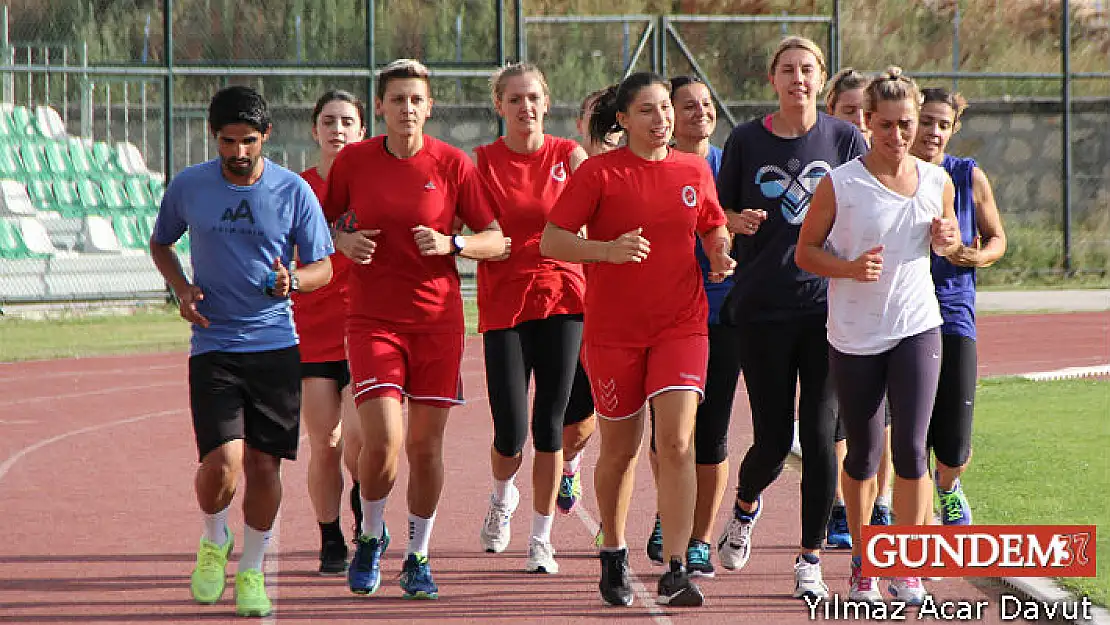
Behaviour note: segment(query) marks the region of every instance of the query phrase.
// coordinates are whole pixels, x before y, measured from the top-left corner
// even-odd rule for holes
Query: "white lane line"
[[[167,371],[182,371],[184,375],[185,364],[175,364],[173,365],[158,365],[146,367],[138,367],[103,369],[90,369],[66,371],[62,370],[53,370],[49,372],[27,372],[19,371],[10,376],[0,376],[0,383],[21,383],[30,380],[40,381],[45,379],[64,378],[68,379],[75,378],[99,376],[113,377],[126,376],[133,376],[137,373],[143,374]]]
[[[44,439],[23,448],[8,457],[0,466],[0,480],[2,480],[15,463],[32,452],[52,444],[72,437],[90,433],[116,426],[128,424],[165,416],[185,413],[185,409],[176,409],[150,413],[82,428]]]
[[[171,382],[144,384],[143,385],[107,387],[96,390],[65,394],[58,394],[46,396],[28,397],[7,401],[0,402],[0,408],[34,403],[111,394],[121,392],[139,391],[150,389],[172,387],[179,388],[183,385],[181,380]]]
[[[1110,364],[1103,365],[1076,367],[1070,367],[1049,371],[1025,373],[1019,376],[1025,379],[1035,381],[1048,381],[1110,375]]]
[[[652,594],[639,580],[633,569],[629,565],[629,575],[632,588],[642,603],[648,610],[652,617],[653,621],[659,625],[672,625],[671,619],[655,601]],[[577,505],[575,514],[585,527],[591,537],[596,536],[598,529],[598,524],[585,509],[583,505]]]

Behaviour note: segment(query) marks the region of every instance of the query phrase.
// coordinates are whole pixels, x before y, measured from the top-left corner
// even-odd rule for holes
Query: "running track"
[[[0,622],[191,623],[233,621],[232,590],[215,606],[193,605],[186,586],[201,525],[191,491],[195,462],[186,393],[184,354],[0,364],[0,598]],[[531,511],[527,494],[513,523],[514,539],[510,550],[498,556],[480,553],[476,536],[486,508],[490,430],[478,341],[468,344],[463,377],[470,403],[454,412],[448,431],[446,488],[432,544],[434,570],[443,598],[437,602],[402,601],[395,580],[405,542],[404,470],[387,513],[387,522],[398,539],[385,558],[383,588],[370,599],[350,595],[343,579],[316,576],[318,534],[305,491],[305,461],[285,464],[285,499],[267,569],[276,612],[267,622],[397,622],[432,619],[458,623],[595,623],[615,620],[640,623],[810,623],[805,604],[793,599],[791,562],[798,533],[796,472],[789,470],[766,494],[767,510],[756,531],[754,556],[743,573],[724,573],[702,583],[708,605],[698,610],[663,610],[650,601],[659,569],[651,567],[641,549],[654,508],[650,474],[642,461],[629,529],[633,570],[641,583],[639,600],[630,609],[605,608],[596,593],[597,566],[591,541],[597,512],[589,484],[597,446],[591,443],[584,463],[588,495],[580,514],[558,518],[553,535],[563,572],[550,578],[522,574]],[[980,365],[983,376],[1110,363],[1110,314],[991,316],[980,320]],[[737,398],[730,443],[734,468],[751,439],[746,397]],[[929,584],[937,599],[986,600],[990,593],[957,579]],[[843,553],[826,552],[825,575],[834,593],[846,591],[848,559]],[[993,607],[984,622],[1001,623]],[[530,483],[525,468],[517,484]],[[242,528],[237,514],[232,528]]]

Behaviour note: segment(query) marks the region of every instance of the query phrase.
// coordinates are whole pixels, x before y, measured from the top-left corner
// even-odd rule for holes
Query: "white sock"
[[[204,514],[205,532],[204,537],[208,540],[218,545],[224,545],[230,534],[227,527],[227,520],[230,508],[230,504],[224,509],[213,514]]]
[[[569,460],[564,460],[563,465],[563,470],[565,474],[572,475],[578,472],[581,461],[581,452],[573,458]]]
[[[507,480],[494,480],[494,488],[493,492],[495,499],[499,502],[506,502],[509,498],[509,494],[514,486],[513,482],[515,475]]]
[[[251,569],[262,571],[262,563],[272,535],[272,530],[261,531],[253,528],[248,525],[244,525],[245,535],[243,549],[239,561],[238,570],[243,571]]]
[[[533,517],[531,536],[546,543],[550,543],[551,532],[553,524],[554,515],[543,515],[536,512]]]
[[[384,522],[384,511],[388,497],[373,501],[360,497],[362,509],[364,514],[362,528],[363,534],[369,537],[380,539],[382,538]]]
[[[435,514],[426,519],[417,516],[410,513],[409,518],[409,544],[406,555],[416,553],[427,556],[429,547],[430,536],[435,520]]]
[[[891,497],[889,493],[885,493],[877,496],[876,501],[876,505],[885,507],[890,508],[891,504]]]

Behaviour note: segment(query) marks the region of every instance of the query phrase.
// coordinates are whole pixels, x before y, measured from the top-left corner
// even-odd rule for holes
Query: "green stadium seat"
[[[105,199],[99,186],[93,181],[89,179],[84,179],[77,181],[76,187],[79,199],[79,204],[89,213],[98,213],[104,210],[106,206]]]
[[[44,227],[36,218],[22,218],[20,219],[0,219],[0,257],[9,258],[28,258],[49,256],[53,253],[54,249]]]
[[[160,205],[164,191],[164,182],[159,178],[154,176],[150,176],[147,181],[147,185],[155,205]]]
[[[0,219],[0,258],[12,259],[29,258],[31,254],[22,238],[21,234],[18,227],[18,222],[6,219]]]
[[[46,169],[44,163],[45,157],[42,144],[29,142],[24,142],[19,145],[19,152],[24,171],[26,175],[34,177],[41,177],[46,175]]]
[[[51,183],[45,179],[33,179],[26,182],[28,194],[33,204],[40,210],[51,211],[55,211],[59,209],[58,202],[55,196]]]
[[[57,204],[57,209],[63,216],[70,217],[81,217],[86,213],[85,208],[81,205],[75,182],[71,180],[54,180],[52,186]]]
[[[108,209],[115,211],[131,209],[131,205],[122,186],[118,180],[109,178],[101,181],[100,188],[103,194],[104,204]]]
[[[34,136],[38,134],[37,129],[33,127],[34,114],[31,110],[23,106],[14,106],[10,114],[12,134],[18,137]]]
[[[34,117],[31,124],[35,133],[50,140],[63,141],[67,136],[67,134],[64,122],[58,112],[52,106],[37,106],[33,112]]]
[[[118,214],[112,215],[112,226],[121,247],[128,249],[146,249],[148,246],[149,237],[144,238],[137,224],[135,217],[131,215]]]
[[[45,157],[45,163],[49,174],[55,177],[71,177],[73,174],[73,169],[68,156],[68,152],[65,148],[64,144],[57,142],[51,142],[43,145],[43,153]]]
[[[9,177],[17,176],[22,177],[24,170],[16,147],[10,144],[0,143],[0,174]],[[0,113],[0,117],[4,116]]]
[[[69,143],[67,152],[74,173],[79,176],[83,176],[102,173],[95,168],[91,148],[79,139],[72,139]]]
[[[108,173],[117,173],[122,171],[118,161],[118,157],[112,146],[104,142],[94,142],[91,148],[92,161],[96,164],[101,171]]]
[[[136,210],[157,210],[158,206],[154,201],[147,186],[140,179],[133,177],[128,177],[124,184],[129,203]]]
[[[0,106],[0,141],[5,142],[10,142],[14,140],[13,135],[13,131],[11,123],[10,113],[11,107],[9,106]]]

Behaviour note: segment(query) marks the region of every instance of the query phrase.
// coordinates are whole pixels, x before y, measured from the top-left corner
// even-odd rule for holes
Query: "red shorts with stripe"
[[[664,392],[679,390],[695,391],[703,397],[708,358],[708,337],[704,335],[692,335],[683,337],[669,338],[649,347],[632,347],[601,345],[584,342],[582,348],[583,360],[590,383],[597,413],[604,418],[615,420],[631,417],[639,411],[648,400]]]
[[[464,335],[460,333],[439,333],[399,332],[383,326],[356,325],[351,327],[348,334],[348,356],[353,383],[352,392],[357,406],[370,399],[382,397],[407,398],[411,401],[435,406],[446,407],[462,404],[462,387],[460,374],[464,345]]]

